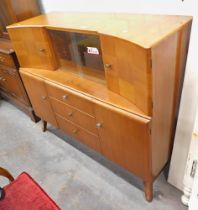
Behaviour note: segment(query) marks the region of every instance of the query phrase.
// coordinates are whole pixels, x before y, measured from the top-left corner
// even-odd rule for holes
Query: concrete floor
[[[155,210],[186,210],[187,208],[182,205],[180,201],[181,192],[176,189],[167,183],[163,174],[155,181],[154,188],[155,197],[152,203],[146,203],[142,189],[142,183],[134,176],[84,146],[73,140],[51,126],[48,132],[42,133],[40,123],[35,124],[22,112],[7,102],[0,100],[0,165],[8,169],[15,177],[24,171],[28,172],[44,189],[57,203],[63,210]],[[1,179],[0,185],[4,185],[6,181]]]

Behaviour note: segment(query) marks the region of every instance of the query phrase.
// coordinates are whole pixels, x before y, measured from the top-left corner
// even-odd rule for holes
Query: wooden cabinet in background
[[[17,57],[10,40],[6,28],[6,26],[31,17],[38,15],[40,12],[39,6],[39,2],[34,0],[1,0],[0,3],[0,90],[2,98],[7,100],[14,104],[30,116],[33,121],[37,122],[40,119],[35,115],[28,97],[26,91],[19,74],[19,65]]]
[[[20,76],[19,73],[19,66],[15,53],[13,49],[10,41],[5,39],[0,39],[0,89],[1,97],[11,102],[17,106],[27,114],[28,114],[34,122],[38,121],[39,119],[35,114],[33,110],[30,102]]]
[[[44,120],[45,124],[49,122],[61,129],[69,135],[99,152],[106,157],[141,178],[144,183],[145,198],[150,202],[153,197],[153,183],[168,161],[170,156],[178,113],[179,105],[191,28],[192,18],[183,16],[144,15],[116,14],[50,13],[9,26],[8,30],[21,65],[20,72],[36,114]]]
[[[8,37],[6,26],[23,20],[25,19],[39,15],[40,13],[39,3],[38,0],[1,0],[0,5],[0,34],[5,37]]]

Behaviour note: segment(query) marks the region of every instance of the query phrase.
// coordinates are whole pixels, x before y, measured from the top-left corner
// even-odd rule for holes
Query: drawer
[[[21,98],[22,101],[26,100],[24,98],[24,96],[22,91],[22,87],[20,87],[20,85],[15,75],[12,75],[5,71],[0,70],[0,87],[10,94],[15,97]]]
[[[87,145],[93,149],[99,152],[101,152],[100,146],[100,142],[98,137],[85,130],[79,126],[78,126],[70,121],[56,114],[56,117],[59,127],[69,135],[78,140],[82,143]]]
[[[57,100],[58,99],[50,98],[50,101],[52,105],[53,109],[58,115],[62,116],[68,120],[69,120],[77,124],[95,134],[98,135],[98,132],[96,128],[96,123],[95,118],[89,115],[74,108],[62,102]]]
[[[84,112],[93,116],[94,116],[94,112],[93,103],[84,98],[74,94],[75,93],[72,93],[68,90],[57,85],[53,84],[49,82],[46,82],[47,86],[48,95],[63,102],[72,106]]]
[[[0,53],[0,64],[2,64],[8,66],[15,67],[15,65],[11,55]]]

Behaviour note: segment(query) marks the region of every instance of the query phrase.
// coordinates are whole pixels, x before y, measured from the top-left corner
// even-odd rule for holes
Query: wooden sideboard
[[[33,0],[1,0],[0,5],[0,95],[5,99],[16,105],[19,108],[29,115],[33,121],[37,122],[39,119],[35,114],[31,105],[30,101],[28,97],[19,73],[19,63],[11,42],[7,33],[6,26],[19,21],[35,16],[39,14],[39,5],[37,1]]]
[[[64,131],[69,135],[92,148],[119,165],[141,178],[144,183],[146,200],[151,201],[153,197],[152,186],[155,179],[159,174],[169,159],[173,141],[179,106],[189,41],[192,18],[184,16],[145,15],[94,13],[51,13],[43,15],[9,26],[8,30],[21,66],[20,73],[36,114],[44,121],[44,131],[48,122]]]

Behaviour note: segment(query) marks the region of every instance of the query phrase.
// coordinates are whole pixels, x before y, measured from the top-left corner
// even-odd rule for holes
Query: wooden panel
[[[99,138],[97,136],[90,133],[79,126],[78,126],[70,121],[69,121],[62,117],[58,115],[56,115],[57,120],[60,128],[68,134],[81,142],[87,145],[93,149],[99,152],[101,152]]]
[[[25,86],[31,101],[33,107],[36,114],[42,119],[50,123],[55,126],[57,126],[57,123],[51,106],[49,100],[48,96],[47,98],[47,93],[45,85],[43,80],[38,77],[35,77],[31,75],[21,72],[21,75]]]
[[[27,19],[31,17],[36,16],[40,14],[39,1],[37,0],[10,0],[12,3],[13,12],[15,15],[18,23],[18,21],[21,21]]]
[[[4,33],[6,30],[6,26],[16,22],[21,21],[28,18],[38,15],[40,13],[39,10],[38,1],[32,0],[1,0],[0,9],[0,23],[1,29]]]
[[[51,70],[53,70],[57,68],[57,64],[54,52],[50,41],[49,42],[49,37],[45,29],[43,28],[33,28],[29,27],[31,28],[26,28],[10,29],[8,30],[10,37],[11,37],[14,48],[16,50],[17,56],[22,67],[39,68]]]
[[[182,89],[184,78],[186,63],[187,56],[189,43],[191,28],[191,24],[192,24],[191,22],[187,24],[178,31],[178,35],[177,54],[177,58],[176,63],[177,61],[176,68],[175,82],[174,97],[174,112],[173,116],[175,123],[175,127],[176,125],[179,109],[180,101]]]
[[[0,53],[0,64],[9,66],[14,67],[15,67],[15,65],[11,56],[3,53]]]
[[[174,107],[174,91],[175,85],[176,67],[177,49],[178,37],[178,33],[175,33],[162,42],[161,42],[152,49],[153,67],[153,98],[154,102],[153,107],[152,132],[152,146],[153,152],[152,156],[153,174],[157,175],[163,167],[167,161],[169,157],[170,153],[170,149],[172,138],[172,133],[173,119],[172,119]]]
[[[0,65],[0,84],[3,89],[14,97],[19,98],[17,99],[22,101],[20,102],[27,103],[26,98],[23,91],[23,87],[22,87],[20,82],[18,80],[17,76],[16,69],[14,69],[2,68]]]
[[[50,96],[50,101],[52,105],[54,112],[61,116],[62,116],[68,120],[69,120],[75,123],[83,128],[84,128],[97,135],[98,133],[97,129],[96,128],[96,123],[95,118],[85,113],[78,110],[73,107],[66,104],[51,97]]]
[[[1,29],[4,33],[6,30],[6,26],[11,24],[18,21],[17,20],[15,13],[14,15],[14,13],[11,2],[10,0],[1,0],[0,9],[0,23]]]
[[[94,116],[93,108],[93,104],[89,101],[76,95],[75,95],[68,90],[70,89],[67,89],[49,82],[46,82],[47,86],[47,90],[49,95],[50,96],[59,100],[76,108],[84,112],[93,116]]]
[[[111,66],[105,68],[106,79],[108,88],[113,91],[119,94],[127,99],[132,102],[147,115],[151,115],[152,110],[151,89],[151,80],[150,59],[149,51],[139,47],[129,42],[109,36],[101,35],[102,52],[103,56],[104,64],[108,64]]]
[[[97,105],[95,105],[95,111],[97,123],[101,123],[101,127],[98,128],[99,135],[101,140],[101,146],[103,155],[133,173],[145,179],[149,179],[150,155],[150,144],[149,125],[149,121],[142,118],[134,117],[135,118],[130,118],[124,115],[118,113],[107,108]]]

